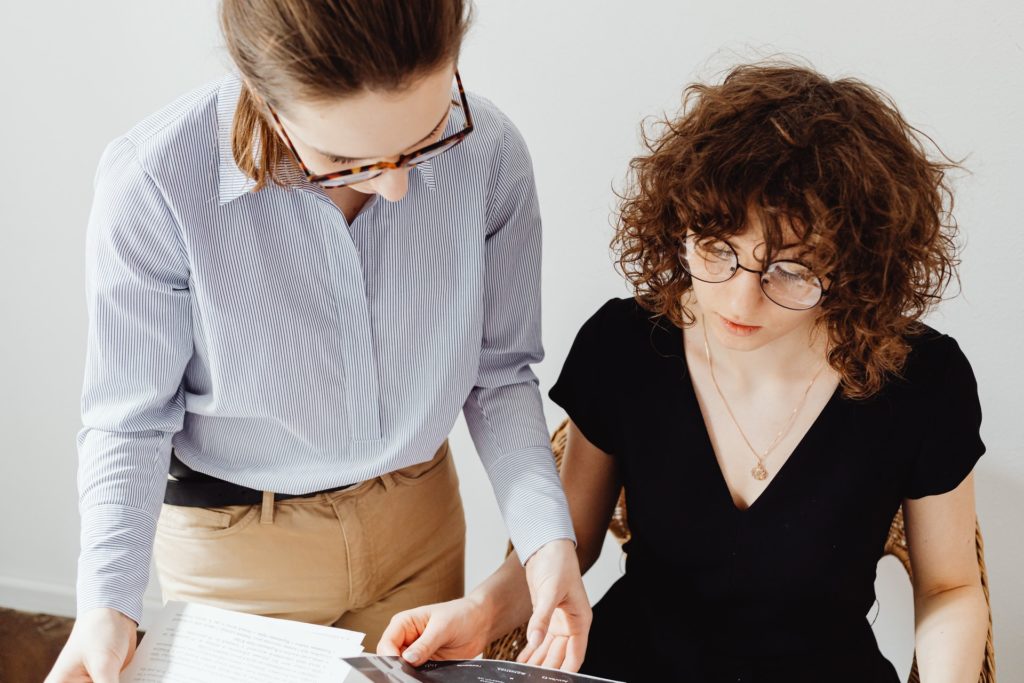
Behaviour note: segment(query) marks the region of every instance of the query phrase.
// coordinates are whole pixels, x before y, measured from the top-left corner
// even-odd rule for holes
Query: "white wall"
[[[930,322],[959,339],[978,375],[985,416],[983,435],[990,450],[977,469],[979,517],[986,533],[999,665],[1004,681],[1024,673],[1024,588],[1019,577],[1024,564],[1019,528],[1024,494],[1024,422],[1019,417],[1023,376],[1017,356],[1024,331],[1024,242],[1019,205],[1024,176],[1024,5],[1011,0],[824,3],[805,0],[772,3],[729,0],[714,3],[479,0],[477,22],[465,48],[461,68],[467,87],[490,97],[516,120],[533,151],[545,221],[545,336],[549,359],[537,368],[544,388],[551,386],[578,326],[608,297],[626,293],[607,252],[612,183],[622,181],[627,161],[638,149],[637,126],[642,117],[676,107],[682,86],[694,78],[711,76],[739,60],[780,52],[802,56],[828,75],[856,75],[891,92],[909,120],[934,137],[952,157],[965,157],[972,174],[958,181],[958,215],[968,244],[962,269],[963,295],[945,304]],[[216,76],[226,69],[212,1],[26,2],[0,4],[0,151],[0,246],[0,604],[62,612],[71,610],[77,548],[74,439],[84,352],[83,241],[94,167],[106,142],[180,93]],[[469,518],[468,579],[475,583],[491,569],[504,552],[505,534],[491,494],[461,422],[453,435]],[[905,672],[912,642],[909,588],[894,563],[882,562],[879,584],[880,612],[876,626],[883,647]],[[597,596],[619,572],[619,559],[611,544],[588,583]],[[549,403],[549,421],[554,426],[564,415]]]

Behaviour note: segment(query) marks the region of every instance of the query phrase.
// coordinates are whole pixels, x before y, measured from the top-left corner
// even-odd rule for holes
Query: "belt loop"
[[[396,482],[394,478],[393,473],[389,472],[380,476],[379,478],[382,483],[384,487],[386,492],[390,491],[396,486]]]
[[[268,491],[263,491],[263,496],[261,509],[260,522],[262,524],[273,524],[274,520],[274,492]]]

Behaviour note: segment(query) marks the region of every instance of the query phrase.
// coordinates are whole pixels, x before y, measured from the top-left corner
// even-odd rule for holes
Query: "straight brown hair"
[[[268,121],[261,100],[280,110],[286,110],[288,102],[297,99],[314,102],[342,97],[364,91],[399,91],[420,76],[457,59],[463,38],[472,19],[469,0],[221,0],[220,18],[227,49],[244,80],[232,127],[232,153],[237,166],[262,189],[269,180],[282,185],[277,169],[289,151]]]

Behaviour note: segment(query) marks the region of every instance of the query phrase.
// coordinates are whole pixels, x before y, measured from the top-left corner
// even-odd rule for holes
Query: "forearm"
[[[969,585],[942,591],[915,600],[916,626],[915,634],[917,659],[922,683],[976,683],[979,677],[987,632],[988,612],[981,585]]]
[[[495,494],[496,500],[520,560],[523,564],[541,547],[555,540],[566,539],[576,542],[568,506],[552,453],[538,389],[533,380],[486,389],[478,387],[471,392],[464,406],[466,422]]]
[[[487,616],[488,630],[487,642],[491,642],[503,636],[522,624],[527,622],[532,612],[532,604],[524,567],[519,561],[515,553],[511,553],[500,567],[471,592],[466,597],[481,606]]]
[[[141,619],[143,595],[148,581],[153,542],[166,483],[171,437],[165,432],[121,433],[86,427],[81,433],[79,443],[79,478],[81,526],[81,551],[78,570],[77,599],[80,614],[98,607],[114,608],[136,621]]]
[[[478,586],[468,594],[467,598],[479,606],[487,617],[488,631],[488,642],[493,642],[529,620],[533,607],[525,570],[515,553],[511,553],[502,565]],[[575,552],[584,573],[589,566],[583,567],[580,547],[576,547]]]

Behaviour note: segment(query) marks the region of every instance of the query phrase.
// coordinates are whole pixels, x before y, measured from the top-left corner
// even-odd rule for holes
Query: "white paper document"
[[[351,669],[341,658],[361,654],[363,634],[335,628],[244,614],[191,603],[169,602],[154,625],[143,638],[133,660],[121,675],[121,683],[340,683]]]

